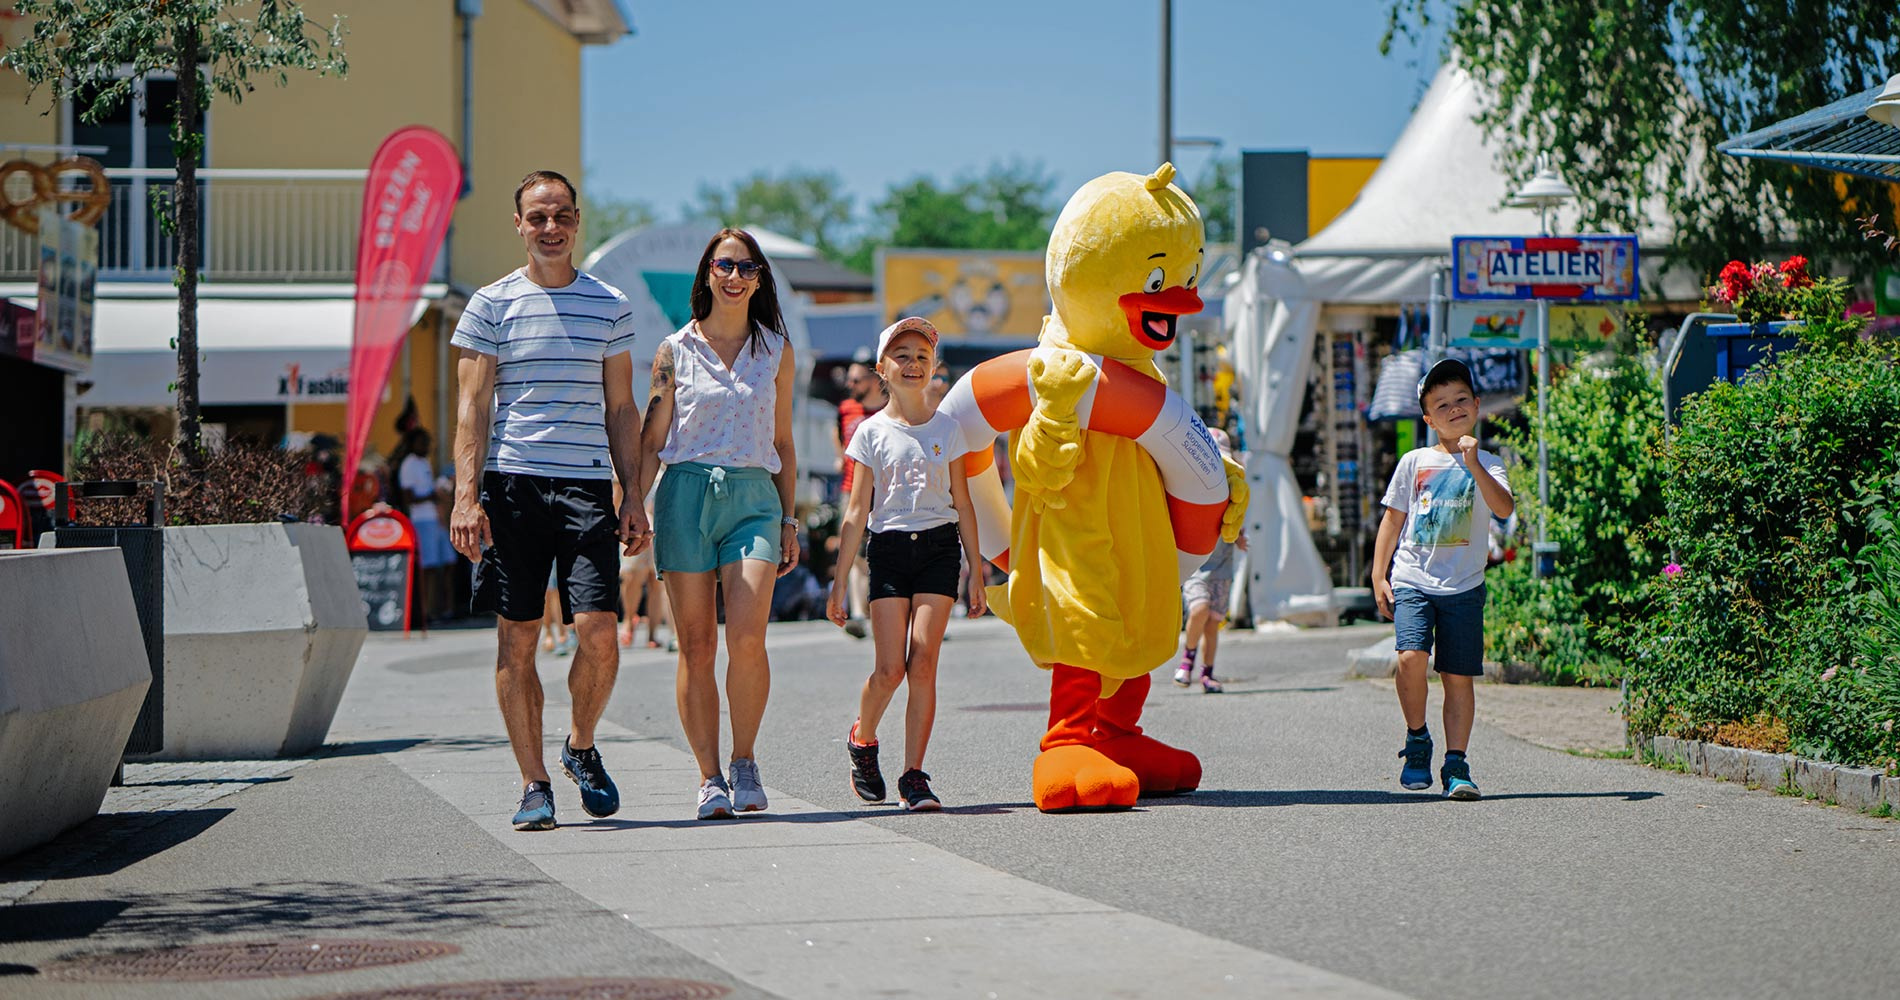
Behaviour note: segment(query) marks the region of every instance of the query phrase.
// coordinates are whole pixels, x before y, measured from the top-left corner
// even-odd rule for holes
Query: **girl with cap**
[[[855,552],[867,525],[872,532],[868,550],[870,611],[875,651],[874,669],[862,689],[858,717],[847,740],[853,789],[865,802],[883,801],[887,791],[878,763],[877,727],[898,686],[908,681],[904,762],[897,789],[906,810],[937,810],[941,805],[921,767],[935,714],[937,665],[945,628],[956,598],[960,571],[966,561],[973,580],[981,580],[976,522],[961,459],[965,451],[959,424],[947,415],[939,415],[927,392],[934,370],[938,331],[922,317],[905,317],[885,329],[879,336],[875,371],[886,385],[891,403],[859,426],[846,452],[855,469],[840,536],[840,552]],[[842,627],[848,620],[846,605],[851,562],[840,560],[827,605],[827,617]],[[969,616],[980,616],[987,606],[982,586],[970,587]]]

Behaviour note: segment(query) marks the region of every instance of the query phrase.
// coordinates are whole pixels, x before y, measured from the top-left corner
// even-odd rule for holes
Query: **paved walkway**
[[[1047,686],[995,622],[954,622],[930,767],[949,808],[934,817],[858,805],[843,785],[842,731],[870,652],[824,624],[773,626],[775,690],[761,747],[771,811],[720,824],[690,819],[695,772],[673,716],[670,654],[629,650],[600,741],[625,803],[612,820],[589,821],[566,779],[555,777],[562,829],[541,835],[509,829],[518,782],[492,697],[492,632],[440,632],[425,640],[373,637],[350,684],[326,753],[307,760],[133,766],[99,818],[47,848],[0,865],[0,993],[8,997],[310,997],[429,984],[582,976],[667,978],[742,997],[1425,997],[1730,996],[1749,991],[1868,996],[1900,976],[1891,895],[1900,885],[1900,825],[1614,761],[1581,760],[1526,744],[1586,750],[1611,739],[1613,693],[1482,687],[1474,754],[1490,800],[1471,807],[1393,790],[1391,694],[1371,682],[1339,681],[1344,652],[1378,629],[1228,638],[1219,658],[1227,696],[1158,686],[1148,720],[1156,734],[1189,740],[1209,765],[1204,791],[1115,815],[1043,817],[1023,800]],[[65,958],[174,944],[304,938],[436,940],[460,950],[432,960],[322,975],[225,983],[60,983],[29,974]],[[564,732],[563,660],[544,658],[550,760]],[[886,736],[900,742],[901,695]]]

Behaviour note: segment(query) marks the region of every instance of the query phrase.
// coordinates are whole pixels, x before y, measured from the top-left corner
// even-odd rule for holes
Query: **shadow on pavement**
[[[321,759],[379,755],[400,752],[431,741],[425,738],[400,738],[333,744],[326,745],[307,755],[312,759]]]
[[[1443,797],[1433,791],[1397,792],[1356,789],[1315,789],[1272,791],[1202,790],[1185,797],[1152,799],[1142,799],[1143,803],[1165,804],[1171,801],[1190,806],[1241,808],[1297,805],[1390,805],[1440,802]],[[1537,792],[1486,794],[1481,801],[1612,798],[1627,801],[1644,801],[1663,796],[1659,791],[1612,791],[1608,792]]]
[[[195,838],[231,813],[231,809],[195,809],[101,814],[43,846],[0,865],[0,881],[31,881],[78,878],[110,874]]]
[[[129,942],[181,943],[222,935],[345,931],[359,936],[450,933],[473,928],[517,926],[555,918],[555,911],[540,912],[525,903],[543,883],[529,880],[468,875],[395,879],[371,884],[319,881],[275,882],[168,893],[129,893],[114,901],[20,904],[0,911],[0,939],[53,941],[99,938],[87,944],[113,947]],[[8,911],[41,911],[31,938],[9,937]],[[34,921],[33,912],[19,918]]]
[[[132,905],[123,901],[88,900],[42,903],[20,903],[0,909],[0,941],[13,942],[75,940],[89,937]]]

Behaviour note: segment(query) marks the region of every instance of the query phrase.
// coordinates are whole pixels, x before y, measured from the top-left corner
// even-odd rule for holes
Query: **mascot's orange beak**
[[[1204,305],[1196,290],[1182,286],[1175,286],[1156,293],[1131,293],[1120,296],[1118,303],[1128,318],[1131,334],[1138,343],[1152,350],[1164,350],[1175,338],[1178,315],[1197,313],[1203,309]]]

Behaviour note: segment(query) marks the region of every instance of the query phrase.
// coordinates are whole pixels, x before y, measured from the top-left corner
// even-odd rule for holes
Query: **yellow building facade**
[[[446,456],[452,377],[446,341],[468,293],[521,265],[524,251],[511,226],[511,193],[525,172],[554,169],[581,183],[581,57],[585,46],[609,43],[630,33],[630,21],[613,0],[303,0],[305,14],[322,25],[343,17],[348,74],[341,78],[294,72],[285,88],[262,79],[240,104],[216,98],[207,116],[205,257],[200,330],[217,327],[222,302],[243,301],[251,316],[263,314],[265,301],[281,304],[285,314],[337,323],[336,299],[348,299],[362,187],[360,176],[385,136],[406,125],[433,127],[465,154],[468,195],[457,208],[450,235],[373,427],[371,448],[385,456],[396,445],[394,422],[407,397],[413,397],[423,424],[437,431],[438,453]],[[122,334],[111,303],[119,296],[145,300],[169,292],[167,251],[148,234],[143,241],[114,228],[111,211],[103,222],[95,376],[107,407],[147,391],[152,375],[134,393],[102,385],[111,374],[113,341]],[[42,93],[30,100],[22,77],[0,72],[0,142],[13,146],[5,158],[54,159],[50,146],[85,145],[99,136]],[[290,374],[275,375],[286,395],[281,426],[292,441],[314,433],[342,434],[345,405],[337,392],[300,400]],[[120,149],[94,155],[112,168],[117,213],[121,185],[163,185],[149,165],[169,161],[148,128],[140,161]],[[0,284],[18,296],[22,253],[0,249]],[[9,43],[24,36],[29,27],[15,20],[3,29]],[[335,362],[333,351],[300,370],[307,376]],[[280,331],[259,328],[256,340],[267,345]],[[298,308],[297,303],[325,303],[327,308]]]

